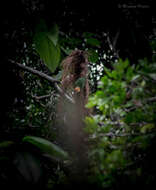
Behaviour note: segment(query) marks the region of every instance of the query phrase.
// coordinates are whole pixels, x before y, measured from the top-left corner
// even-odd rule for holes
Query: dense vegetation
[[[103,7],[101,3],[90,2],[86,7],[81,0],[75,4],[70,1],[62,0],[55,2],[38,0],[28,1],[18,0],[16,4],[11,2],[8,7],[7,1],[2,8],[7,11],[1,15],[3,33],[1,37],[2,54],[1,59],[0,82],[1,89],[0,112],[0,188],[5,189],[12,187],[19,189],[35,188],[40,189],[70,189],[89,188],[113,190],[138,188],[155,189],[156,173],[155,156],[154,151],[156,140],[156,84],[156,42],[154,30],[155,26],[155,16],[151,17],[150,4],[145,2],[141,4],[132,1],[125,4],[121,1],[111,1]],[[84,106],[91,111],[85,118],[79,118],[73,117],[74,113],[74,103],[73,97],[61,91],[61,84],[63,69],[61,62],[74,50],[86,51],[89,63],[89,71],[88,76],[90,91],[88,103]],[[62,117],[63,123],[57,122],[60,114],[58,107],[61,96],[65,99],[65,113]],[[72,133],[74,126],[78,125],[78,119],[82,120],[80,131],[85,134],[79,138],[79,133]],[[75,90],[79,93],[84,87],[82,77],[75,84]],[[74,140],[78,140],[79,144],[74,144]],[[69,121],[64,119],[67,114]],[[111,10],[115,16],[110,15]],[[69,122],[71,128],[67,128]],[[75,118],[75,125],[72,119]]]

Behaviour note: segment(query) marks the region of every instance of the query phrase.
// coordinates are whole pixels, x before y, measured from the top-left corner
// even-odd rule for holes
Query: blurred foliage
[[[125,183],[138,185],[136,181],[142,179],[142,183],[140,185],[148,187],[154,183],[155,177],[154,173],[155,170],[147,174],[147,169],[144,165],[147,161],[149,154],[154,154],[153,150],[151,150],[152,145],[155,141],[156,137],[155,113],[156,107],[156,100],[155,95],[156,91],[155,84],[155,59],[152,63],[145,59],[140,61],[138,66],[130,65],[129,60],[124,61],[120,59],[113,66],[114,70],[109,70],[108,68],[104,68],[105,74],[100,81],[98,85],[98,89],[94,94],[90,96],[88,104],[86,106],[89,108],[94,108],[94,116],[85,118],[86,126],[85,130],[89,135],[90,148],[89,153],[91,172],[95,181],[99,184],[100,187],[109,187],[116,186],[117,189],[122,188],[122,182],[119,182],[117,176],[120,176],[121,180],[125,177]],[[148,175],[153,176],[153,181],[148,182]],[[154,161],[152,157],[150,162]],[[133,176],[132,181],[129,179]]]

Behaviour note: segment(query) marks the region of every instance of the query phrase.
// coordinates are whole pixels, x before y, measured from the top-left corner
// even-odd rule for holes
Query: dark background
[[[98,1],[85,1],[80,0],[76,1],[70,0],[20,0],[12,1],[6,0],[1,2],[0,11],[0,22],[1,24],[0,37],[1,55],[0,66],[0,139],[11,139],[13,134],[9,133],[10,137],[8,137],[8,133],[4,133],[12,122],[8,120],[8,113],[12,112],[14,107],[13,103],[16,98],[25,100],[24,87],[18,73],[14,66],[10,62],[9,60],[20,60],[25,54],[25,50],[23,46],[23,43],[31,44],[36,24],[42,19],[46,20],[48,26],[51,26],[53,22],[58,24],[60,31],[68,34],[71,33],[77,37],[81,37],[83,31],[94,32],[99,36],[99,40],[105,44],[105,40],[103,33],[109,34],[112,44],[114,44],[114,50],[118,52],[119,56],[124,59],[127,58],[131,61],[131,64],[138,64],[138,60],[145,57],[150,59],[152,54],[150,43],[156,36],[156,17],[154,13],[154,6],[153,2],[149,0],[143,1],[137,1],[133,0],[125,2],[121,0]],[[21,108],[24,103],[19,101],[18,108],[16,109],[21,109],[21,114],[23,110]]]

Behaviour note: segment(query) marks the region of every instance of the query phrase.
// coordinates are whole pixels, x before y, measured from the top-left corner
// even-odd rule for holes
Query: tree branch
[[[22,69],[32,73],[50,82],[51,83],[57,82],[57,83],[61,82],[59,80],[55,79],[48,75],[39,71],[32,68],[24,65],[22,64],[16,63],[15,61],[11,60],[9,60],[9,61]]]
[[[32,68],[24,65],[22,64],[16,63],[15,61],[11,60],[9,60],[9,61],[22,69],[27,71],[40,77],[48,81],[53,84],[53,82],[55,86],[59,93],[62,95],[69,101],[73,104],[75,104],[75,101],[67,94],[61,89],[57,83],[60,83],[60,81],[56,79],[55,79],[48,75]]]
[[[145,101],[150,102],[155,102],[156,101],[156,97],[152,97],[150,98],[149,98]]]

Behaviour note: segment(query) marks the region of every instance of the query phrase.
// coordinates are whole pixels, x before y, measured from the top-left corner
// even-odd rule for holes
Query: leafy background
[[[0,111],[0,184],[2,189],[13,187],[20,189],[34,188],[38,189],[77,188],[121,189],[129,189],[138,187],[143,189],[155,189],[155,101],[155,20],[151,7],[152,1],[142,2],[129,1],[125,4],[121,1],[111,1],[105,5],[92,1],[85,6],[83,1],[74,2],[61,0],[56,2],[39,0],[27,1],[18,0],[14,2],[6,1],[2,3],[1,9],[6,11],[1,11],[2,30],[1,41],[2,50],[0,76],[1,95],[0,102],[1,106]],[[94,111],[93,117],[86,117],[84,130],[88,136],[88,163],[85,173],[86,178],[82,181],[83,176],[77,175],[77,170],[75,162],[76,158],[68,153],[64,144],[58,137],[58,129],[55,122],[56,114],[56,106],[58,99],[58,93],[54,85],[26,71],[16,68],[10,60],[17,62],[43,72],[59,80],[61,75],[61,61],[74,49],[86,50],[89,54],[90,68],[89,78],[91,89],[91,95],[87,107],[91,107]]]

